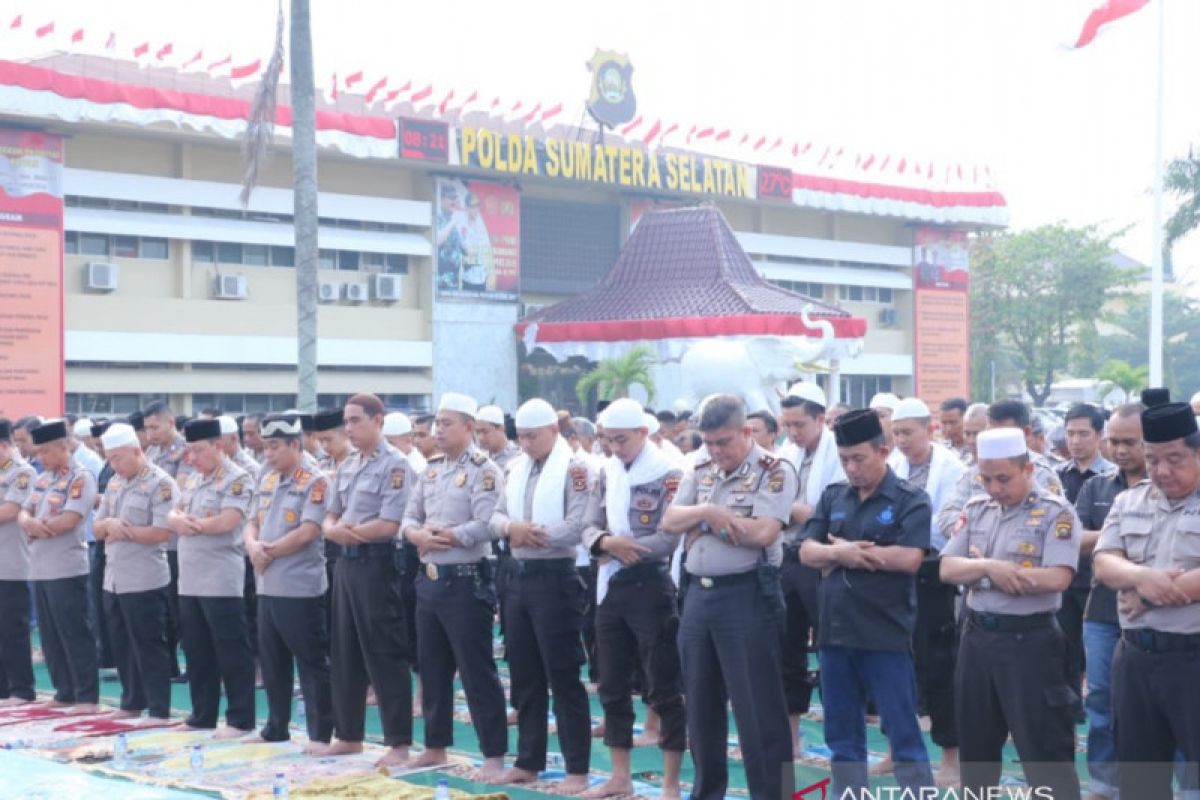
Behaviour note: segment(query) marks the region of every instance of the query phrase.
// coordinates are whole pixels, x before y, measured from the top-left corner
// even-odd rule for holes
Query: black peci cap
[[[134,411],[128,415],[127,420],[129,425],[136,431],[144,431],[145,427],[145,416],[143,412],[139,411]]]
[[[877,438],[883,435],[883,429],[878,415],[873,409],[859,409],[847,413],[838,418],[834,425],[834,431],[837,447],[851,447]]]
[[[1141,401],[1144,406],[1151,408],[1170,403],[1170,389],[1163,387],[1158,388],[1150,388],[1144,389],[1141,393]]]
[[[315,432],[320,432],[342,428],[344,421],[344,413],[342,409],[332,409],[334,410],[320,411],[312,415],[312,430]]]
[[[1144,440],[1149,443],[1163,443],[1182,439],[1198,431],[1196,418],[1189,403],[1176,402],[1157,405],[1146,409],[1141,415]]]
[[[221,437],[220,423],[218,419],[195,419],[187,422],[184,427],[185,440],[189,443],[217,439]]]
[[[65,420],[60,419],[58,420],[50,420],[31,430],[31,437],[33,444],[40,445],[66,438],[68,434],[67,427]]]

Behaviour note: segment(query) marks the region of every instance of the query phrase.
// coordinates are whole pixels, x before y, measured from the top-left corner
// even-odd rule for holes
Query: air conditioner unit
[[[333,282],[320,282],[318,288],[318,301],[321,303],[330,303],[335,302],[339,299],[340,293],[340,284]]]
[[[343,298],[349,303],[362,303],[369,300],[369,287],[365,284],[348,283],[343,285]]]
[[[214,297],[218,299],[235,300],[245,299],[247,295],[247,281],[244,275],[217,275],[215,283]]]
[[[395,302],[401,299],[402,289],[400,276],[387,274],[374,274],[371,280],[371,286],[372,298],[377,301],[386,302]]]
[[[895,326],[897,322],[897,310],[894,308],[885,308],[880,310],[879,315],[879,322],[886,327]]]
[[[87,272],[87,288],[91,290],[109,292],[118,288],[118,268],[116,264],[107,262],[88,262],[86,266]]]

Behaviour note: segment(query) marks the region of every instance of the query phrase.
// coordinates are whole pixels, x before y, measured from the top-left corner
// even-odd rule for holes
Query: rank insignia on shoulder
[[[471,457],[471,461],[477,466],[481,466],[487,462],[488,458],[486,454],[481,451],[476,451]]]
[[[402,468],[396,468],[391,471],[391,485],[393,489],[403,489],[405,482],[405,470]]]
[[[160,502],[165,502],[171,500],[172,494],[171,486],[169,481],[164,481],[160,483],[158,493]]]
[[[483,474],[481,486],[482,490],[486,492],[494,491],[496,487],[496,474],[491,470],[485,470]]]
[[[82,497],[83,487],[83,482],[82,477],[74,481],[70,489],[70,499],[79,499]]]
[[[781,492],[784,485],[784,476],[781,470],[772,473],[769,477],[767,485],[767,491],[773,494]]]

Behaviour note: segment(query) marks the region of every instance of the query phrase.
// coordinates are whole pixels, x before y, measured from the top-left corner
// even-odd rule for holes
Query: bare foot
[[[387,753],[375,763],[375,768],[400,768],[405,766],[409,760],[410,755],[408,746],[389,747]]]
[[[592,738],[603,738],[606,732],[606,722],[602,720],[592,728]]]
[[[441,765],[448,763],[448,759],[445,749],[437,748],[427,748],[421,754],[411,758],[406,766],[409,769],[417,769]]]
[[[579,797],[594,799],[632,795],[634,791],[631,778],[619,778],[614,777],[597,786],[582,793]]]
[[[374,706],[378,704],[377,698],[373,687],[368,687],[368,691],[366,701],[367,705]]]
[[[22,698],[14,697],[10,697],[0,700],[0,708],[2,708],[25,705],[36,702],[35,700],[26,700]]]
[[[514,726],[518,724],[518,713],[514,710],[510,710],[507,715],[506,722],[507,726]]]
[[[259,733],[255,733],[250,735],[241,740],[243,743],[250,744],[266,743],[266,741]],[[321,744],[319,743],[311,743],[314,744]]]
[[[669,787],[665,786],[660,789],[659,796],[661,800],[682,800],[681,788],[678,786]]]
[[[497,783],[508,784],[517,784],[535,781],[538,777],[537,773],[514,766],[502,772],[498,777]]]
[[[492,784],[497,784],[501,782],[501,778],[505,772],[503,758],[485,758],[481,767],[473,774],[472,779],[477,782]]]
[[[326,756],[336,756],[353,754],[357,754],[363,752],[363,742],[348,742],[339,740],[326,747],[321,755]]]
[[[254,731],[249,730],[243,730],[228,726],[224,726],[216,731],[213,736],[213,740],[221,740],[243,738]]]
[[[639,748],[656,747],[659,745],[660,735],[659,731],[656,730],[652,731],[643,731],[643,733],[633,738],[633,748]]]
[[[939,787],[945,788],[958,786],[961,782],[961,778],[960,773],[957,767],[942,766],[935,775],[935,784]]]
[[[869,771],[869,775],[876,776],[891,774],[894,769],[894,764],[890,756],[877,763],[870,766]]]
[[[589,788],[589,782],[588,775],[584,774],[582,775],[574,774],[568,775],[562,780],[553,785],[548,791],[552,794],[562,796],[573,796],[578,795]]]
[[[318,757],[324,756],[329,748],[329,743],[310,741],[303,749],[303,754],[307,756]],[[253,740],[263,741],[259,736],[245,741],[255,741]]]

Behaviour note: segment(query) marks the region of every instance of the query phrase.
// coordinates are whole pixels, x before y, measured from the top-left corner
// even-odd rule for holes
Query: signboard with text
[[[441,178],[437,180],[436,241],[436,290],[439,299],[471,299],[492,302],[517,302],[519,295],[520,196],[516,187],[495,182]]]
[[[914,233],[913,273],[914,287],[914,342],[915,394],[932,407],[951,397],[967,397],[969,393],[969,252],[967,234],[963,231],[932,228],[917,228]]]

